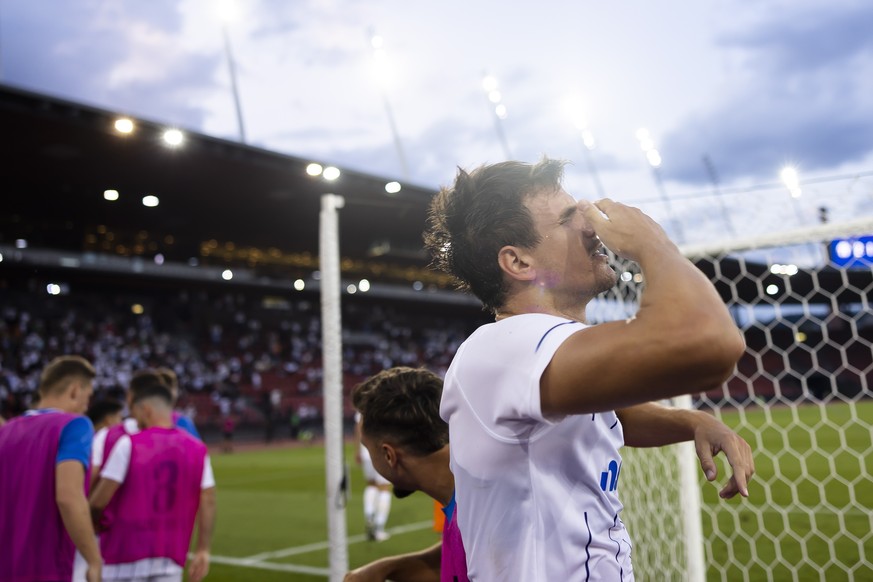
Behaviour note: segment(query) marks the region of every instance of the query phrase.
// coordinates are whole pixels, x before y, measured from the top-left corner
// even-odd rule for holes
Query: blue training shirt
[[[71,460],[79,461],[87,469],[90,465],[90,461],[94,432],[92,423],[87,417],[81,416],[69,422],[63,429],[60,435],[56,463]],[[39,409],[26,413],[29,415],[57,413],[56,409]]]
[[[176,421],[176,426],[184,430],[199,440],[203,441],[202,440],[192,420],[188,417],[184,415],[180,415]]]

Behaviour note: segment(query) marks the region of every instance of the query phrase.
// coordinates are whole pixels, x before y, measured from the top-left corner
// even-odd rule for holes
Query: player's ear
[[[393,468],[397,466],[398,460],[397,450],[390,444],[384,442],[381,447],[383,454],[388,465]]]
[[[506,245],[498,251],[498,263],[502,271],[515,280],[526,281],[535,279],[536,275],[536,271],[532,264],[530,255],[522,248],[510,245]]]

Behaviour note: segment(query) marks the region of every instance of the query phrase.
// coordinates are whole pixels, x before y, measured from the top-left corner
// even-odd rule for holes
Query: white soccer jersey
[[[632,581],[631,544],[620,515],[622,507],[617,495],[621,462],[619,449],[624,443],[622,427],[614,412],[544,419],[540,405],[540,377],[560,345],[569,336],[585,328],[584,324],[545,314],[525,314],[482,326],[460,347],[446,375],[440,412],[449,425],[451,468],[455,477],[458,520],[466,551],[469,579],[484,581]],[[584,378],[579,379],[579,390],[585,390]]]

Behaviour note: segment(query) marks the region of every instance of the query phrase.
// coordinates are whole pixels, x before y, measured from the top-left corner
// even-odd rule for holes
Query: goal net
[[[712,413],[743,436],[753,448],[757,472],[750,486],[750,499],[721,500],[717,494],[731,470],[720,457],[717,484],[705,482],[692,447],[687,445],[653,449],[626,450],[619,489],[625,506],[624,519],[635,543],[632,555],[637,580],[801,581],[812,580],[873,580],[873,403],[870,385],[873,374],[873,272],[868,258],[873,255],[872,218],[834,225],[824,225],[750,240],[686,248],[682,251],[715,283],[746,339],[747,349],[732,377],[721,388],[686,399],[686,405]],[[645,283],[637,265],[617,261],[621,280],[617,288],[590,305],[588,316],[591,323],[626,318],[635,313],[638,293]]]

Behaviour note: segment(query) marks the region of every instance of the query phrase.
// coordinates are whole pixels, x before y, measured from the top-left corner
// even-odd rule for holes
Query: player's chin
[[[396,498],[401,499],[408,497],[414,493],[414,490],[409,490],[396,487],[393,487],[393,493]]]

